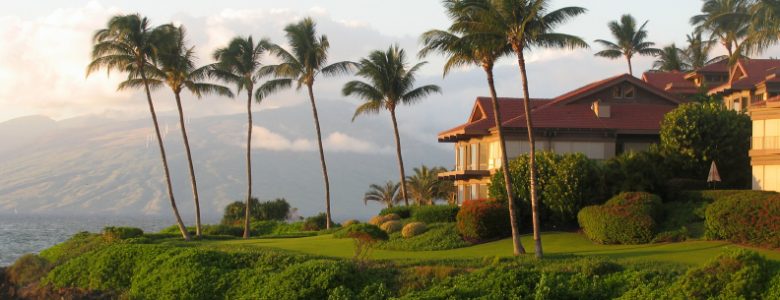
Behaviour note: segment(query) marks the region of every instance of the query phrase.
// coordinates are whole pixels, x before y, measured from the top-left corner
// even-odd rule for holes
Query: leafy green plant
[[[723,198],[709,205],[706,210],[705,229],[705,236],[714,239],[725,239],[737,243],[745,243],[758,246],[763,246],[775,248],[780,247],[780,209],[780,195],[767,196],[766,194],[754,193],[750,194],[736,194],[732,196]]]
[[[457,215],[457,228],[459,233],[468,241],[475,242],[479,242],[507,236],[510,228],[509,223],[509,214],[508,210],[504,204],[496,201],[484,200],[472,200],[465,201]]]
[[[421,223],[410,223],[405,226],[406,229],[410,225],[418,231],[427,226],[427,230],[414,236],[404,237],[404,232],[391,234],[388,240],[377,244],[376,248],[381,249],[396,250],[419,251],[444,250],[468,247],[472,244],[464,240],[457,231],[455,223],[436,223],[426,226]],[[408,234],[411,229],[405,230]]]
[[[35,254],[25,254],[19,258],[10,266],[4,271],[9,281],[18,286],[24,286],[36,282],[45,276],[52,267],[52,264],[47,260]]]
[[[413,223],[409,223],[404,226],[401,233],[404,238],[409,238],[417,236],[427,231],[428,229],[425,223],[419,222],[411,222]]]
[[[604,205],[584,207],[578,214],[578,220],[585,235],[593,241],[604,244],[640,244],[650,242],[655,236],[657,224],[656,220],[661,217],[661,199],[654,195],[640,192],[622,193],[610,199]]]
[[[88,252],[104,247],[108,244],[101,235],[85,232],[79,232],[64,242],[47,249],[41,251],[40,256],[44,258],[56,266],[61,264],[73,258]],[[178,228],[176,232],[178,234]]]
[[[398,215],[401,219],[405,219],[411,217],[413,210],[414,206],[393,206],[395,207],[386,208],[381,210],[378,216],[382,216],[390,214],[394,214]]]
[[[318,231],[326,228],[327,221],[327,217],[326,213],[320,213],[320,214],[306,218],[303,223],[303,231]]]
[[[674,290],[687,299],[759,299],[769,280],[767,264],[766,260],[755,252],[744,250],[735,250],[721,255],[702,267],[691,269],[675,283]]]
[[[291,205],[283,198],[279,198],[272,201],[267,201],[261,202],[256,198],[251,198],[250,203],[251,221],[282,221],[286,220],[290,213]],[[236,201],[226,206],[225,209],[221,224],[226,225],[237,225],[244,221],[246,204],[241,201]]]
[[[428,205],[426,206],[421,206],[414,209],[412,214],[412,218],[417,221],[427,223],[451,222],[455,222],[459,207],[454,205]]]
[[[126,239],[139,237],[143,235],[143,231],[141,229],[133,227],[105,227],[102,231],[102,236],[108,241],[122,240]]]
[[[342,227],[348,227],[354,224],[360,224],[361,222],[357,220],[353,219],[349,219],[351,220],[347,220],[342,223]]]
[[[401,231],[402,227],[403,229],[403,224],[399,221],[388,221],[383,223],[380,227],[381,229],[389,234],[390,234]]]

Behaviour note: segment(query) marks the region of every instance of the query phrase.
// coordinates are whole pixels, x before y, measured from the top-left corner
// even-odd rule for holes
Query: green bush
[[[722,199],[738,195],[742,197],[755,197],[776,195],[776,192],[749,190],[701,190],[697,191],[686,191],[681,193],[681,199],[684,201],[691,201],[712,203]]]
[[[320,213],[320,214],[306,218],[303,223],[303,231],[317,231],[325,229],[327,224],[327,217],[326,213]]]
[[[380,227],[381,229],[389,234],[390,234],[401,231],[402,227],[403,229],[403,224],[399,221],[388,221],[383,223]]]
[[[401,233],[404,238],[409,238],[420,235],[421,234],[427,231],[427,227],[425,223],[419,222],[411,222],[413,223],[409,223],[404,226]]]
[[[8,280],[18,286],[24,286],[36,282],[42,278],[48,273],[52,266],[52,264],[47,260],[35,254],[25,254],[19,258],[10,266],[5,270]]]
[[[56,266],[61,264],[73,258],[88,252],[104,247],[109,244],[100,235],[87,232],[79,232],[64,242],[47,249],[41,251],[40,256],[44,258]]]
[[[603,205],[583,208],[578,215],[578,220],[585,235],[593,241],[604,244],[637,244],[648,243],[654,238],[657,224],[656,220],[661,218],[661,200],[656,195],[640,192],[622,193],[610,199]]]
[[[141,229],[133,227],[105,227],[102,231],[102,235],[107,241],[122,240],[126,239],[139,237],[143,236],[143,232]]]
[[[282,221],[286,220],[290,213],[290,205],[284,198],[279,198],[272,201],[267,201],[261,202],[256,198],[251,198],[250,203],[251,221]],[[245,211],[246,205],[245,201],[236,201],[225,207],[225,209],[221,224],[228,225],[234,225],[243,224],[245,216]]]
[[[689,270],[674,286],[673,290],[687,299],[759,299],[769,280],[767,261],[756,252],[744,250],[736,250],[721,255],[703,266]]]
[[[410,218],[413,210],[411,206],[393,206],[395,207],[386,208],[381,210],[379,214],[379,216],[383,216],[389,214],[396,214],[402,219]]]
[[[398,214],[392,213],[387,214],[382,216],[383,223],[389,221],[393,221],[400,220],[401,218]]]
[[[250,228],[252,236],[257,236],[270,235],[274,233],[281,224],[286,224],[286,223],[279,221],[265,220],[267,221],[252,221],[250,224]],[[242,230],[243,232],[243,227]]]
[[[679,178],[673,178],[666,181],[664,188],[664,199],[667,201],[677,201],[683,198],[682,193],[689,191],[696,191],[708,189],[708,185],[706,181],[701,179]]]
[[[780,247],[780,195],[768,196],[764,194],[752,193],[754,194],[739,194],[721,199],[709,205],[706,210],[705,229],[705,236],[714,239],[724,239],[734,242],[774,248]]]
[[[357,220],[353,219],[349,219],[351,220],[347,220],[342,223],[342,227],[348,227],[354,224],[360,224],[361,222]]]
[[[318,260],[311,260],[300,264],[294,265],[286,269],[279,274],[270,278],[259,298],[264,299],[328,299],[328,294],[341,287],[350,287],[354,285],[358,278],[359,274],[353,264],[344,261]]]
[[[457,227],[458,231],[467,241],[478,242],[490,240],[507,236],[510,232],[510,226],[509,213],[507,207],[501,203],[495,201],[483,200],[477,200],[475,201],[465,201],[462,206],[457,215]]]
[[[233,226],[221,224],[215,225],[206,225],[202,227],[203,234],[208,235],[224,235],[238,237],[242,237],[244,232],[243,226]],[[250,227],[250,232],[253,231],[251,225]],[[251,233],[254,235],[254,232]]]
[[[395,250],[418,251],[447,250],[467,247],[472,244],[465,241],[458,233],[455,223],[435,223],[427,226],[427,230],[421,233],[411,237],[404,237],[403,232],[391,234],[388,240],[377,244],[376,248],[380,249]],[[413,226],[419,229],[418,224]],[[416,224],[411,222],[405,228],[412,224]]]
[[[661,163],[667,160],[656,148],[652,148],[648,151],[634,152],[633,151],[625,152],[608,160],[604,161],[601,165],[601,174],[606,195],[615,195],[622,192],[639,191],[659,193],[663,191],[663,187],[671,173],[665,168],[665,164]]]
[[[387,240],[389,236],[386,232],[379,227],[371,224],[364,223],[362,224],[354,224],[349,227],[344,228],[334,233],[334,238],[351,238],[357,234],[365,234],[377,240]]]
[[[427,223],[451,222],[455,222],[459,207],[454,205],[429,205],[427,206],[421,206],[414,209],[412,214],[412,218],[417,221]]]

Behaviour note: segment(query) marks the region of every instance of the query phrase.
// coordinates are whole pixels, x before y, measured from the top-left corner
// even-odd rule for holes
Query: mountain
[[[58,122],[38,116],[22,118],[0,123],[0,197],[0,212],[122,214],[170,215],[171,211],[165,188],[159,154],[150,119],[113,121],[96,117],[83,117]],[[369,184],[398,179],[398,170],[389,118],[386,114],[361,118],[354,123],[350,122],[355,106],[346,102],[322,101],[319,107],[332,193],[332,208],[335,219],[366,218],[381,208],[375,204],[363,205],[362,196]],[[253,191],[262,200],[285,197],[302,217],[324,211],[323,183],[310,109],[305,105],[257,111],[253,115],[255,126],[253,137]],[[208,220],[217,221],[225,205],[245,197],[245,151],[246,114],[235,114],[188,119],[187,127],[194,158],[203,214]],[[160,119],[171,170],[176,200],[186,221],[192,220],[193,203],[182,140],[176,118],[166,117]],[[430,166],[450,166],[452,157],[432,134],[429,140],[418,140],[402,130],[402,142],[407,172],[422,164]]]

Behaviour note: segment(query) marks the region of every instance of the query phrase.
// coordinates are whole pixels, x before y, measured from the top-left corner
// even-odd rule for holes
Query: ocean
[[[173,217],[151,216],[81,215],[83,216],[48,215],[0,214],[0,266],[6,266],[11,264],[19,257],[26,253],[37,253],[67,239],[74,234],[82,231],[99,232],[106,226],[129,226],[141,228],[146,232],[156,232],[175,223]]]

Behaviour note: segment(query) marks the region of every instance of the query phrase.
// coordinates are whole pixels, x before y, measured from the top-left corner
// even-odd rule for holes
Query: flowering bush
[[[705,236],[712,239],[725,239],[737,243],[743,243],[760,246],[765,246],[775,248],[780,247],[780,195],[769,196],[765,194],[754,193],[750,194],[739,194],[721,199],[708,206],[705,213]]]
[[[656,231],[657,223],[661,213],[661,201],[659,197],[648,193],[641,192],[621,193],[610,199],[604,205],[584,207],[578,214],[578,221],[585,235],[593,241],[604,244],[638,244],[647,243],[653,240]]]
[[[508,210],[506,206],[499,202],[491,200],[471,200],[464,202],[456,217],[458,232],[468,241],[478,242],[507,236],[511,230]]]

